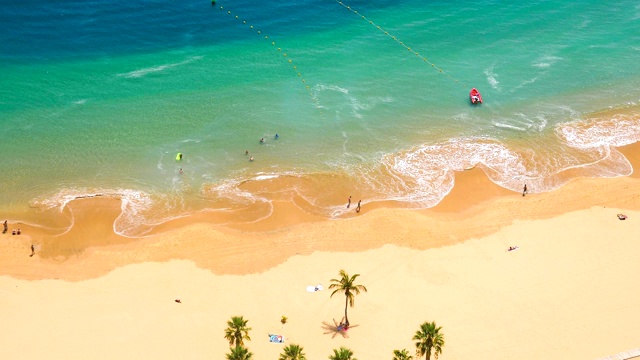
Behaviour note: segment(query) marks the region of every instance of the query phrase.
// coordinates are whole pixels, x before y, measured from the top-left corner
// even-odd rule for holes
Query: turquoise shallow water
[[[73,197],[108,193],[125,198],[125,211],[115,228],[128,234],[140,227],[194,211],[266,201],[258,195],[237,188],[245,180],[290,176],[313,178],[336,175],[354,192],[364,194],[369,202],[393,199],[408,207],[434,207],[453,186],[453,171],[479,166],[499,185],[518,191],[526,181],[532,191],[552,191],[574,176],[622,176],[632,171],[627,161],[612,148],[640,140],[638,112],[640,69],[640,6],[634,1],[618,1],[611,5],[596,1],[532,1],[521,4],[500,1],[454,2],[406,1],[379,4],[361,1],[342,3],[330,1],[281,1],[277,3],[188,1],[173,5],[162,2],[10,2],[0,16],[8,31],[0,33],[0,125],[3,130],[0,208],[9,213],[21,208],[59,206]],[[296,189],[326,217],[340,216],[342,207],[330,204],[330,195],[313,189]],[[478,87],[486,101],[479,107],[468,104],[469,88]],[[185,154],[181,162],[174,161],[177,152]],[[250,163],[244,150],[256,158]]]

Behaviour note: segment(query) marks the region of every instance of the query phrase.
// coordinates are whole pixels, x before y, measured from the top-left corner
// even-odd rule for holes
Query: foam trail
[[[202,56],[197,56],[190,58],[181,62],[150,67],[136,70],[126,73],[117,74],[116,76],[120,77],[131,78],[137,78],[145,76],[149,74],[159,72],[179,66],[188,64],[202,58]]]
[[[487,78],[487,82],[489,83],[491,87],[497,90],[499,90],[499,82],[497,78],[497,76],[493,71],[493,67],[490,68],[485,70],[484,73],[485,74]]]

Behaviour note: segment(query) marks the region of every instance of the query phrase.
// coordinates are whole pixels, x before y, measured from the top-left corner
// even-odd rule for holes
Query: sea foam
[[[136,70],[130,72],[117,74],[118,77],[131,78],[139,78],[147,75],[152,73],[161,72],[165,70],[184,65],[188,64],[201,59],[203,56],[194,56],[180,62],[160,65],[140,69]]]

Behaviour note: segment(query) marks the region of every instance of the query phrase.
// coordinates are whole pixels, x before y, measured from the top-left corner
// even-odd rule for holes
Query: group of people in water
[[[183,155],[182,153],[178,153],[176,160],[181,161],[183,157]],[[259,143],[261,144],[265,143],[265,139],[263,136],[261,139],[260,137]],[[274,137],[274,140],[278,140],[280,136],[276,133]],[[249,161],[253,162],[255,160],[253,156],[250,156],[249,159]],[[245,150],[245,156],[249,156],[249,151],[250,150]],[[182,168],[179,169],[179,174],[183,174],[184,173]]]
[[[361,201],[363,200],[359,200],[357,204],[356,209],[355,209],[357,213],[359,213],[361,209]],[[349,196],[347,206],[347,208],[350,208],[351,204],[351,196]]]
[[[264,144],[265,143],[265,139],[263,136],[259,141],[260,144]],[[274,137],[274,140],[278,140],[280,136],[276,133]],[[255,157],[251,156],[249,157],[249,161],[253,162]],[[249,151],[247,150],[245,150],[245,156],[249,156]]]

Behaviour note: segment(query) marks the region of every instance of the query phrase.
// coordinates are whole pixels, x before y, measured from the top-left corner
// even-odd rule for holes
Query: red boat
[[[476,88],[472,88],[470,92],[470,100],[472,104],[480,104],[483,102],[482,97],[480,93]]]

